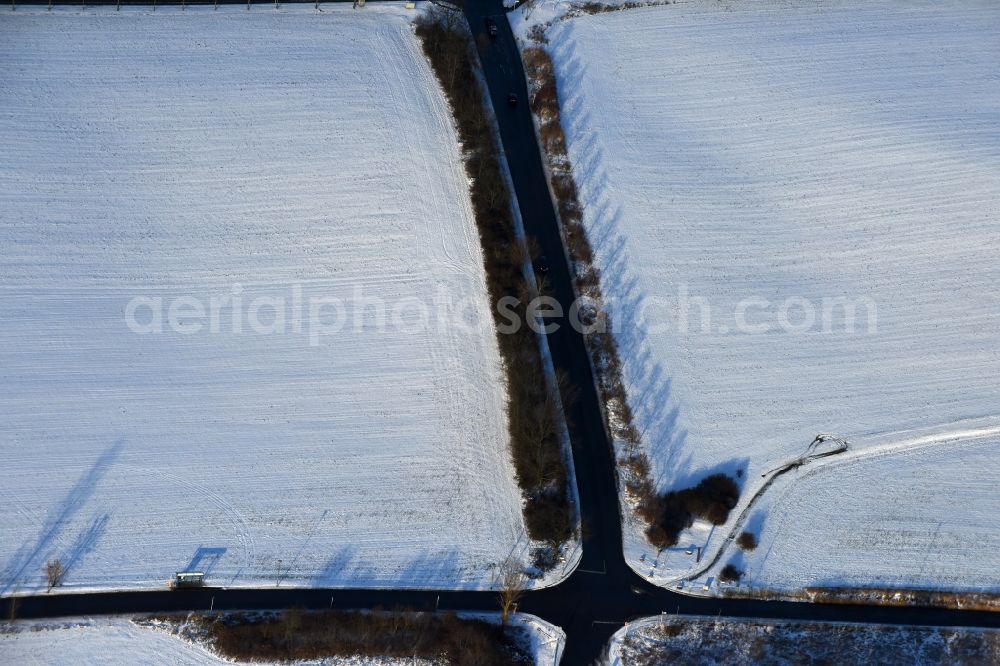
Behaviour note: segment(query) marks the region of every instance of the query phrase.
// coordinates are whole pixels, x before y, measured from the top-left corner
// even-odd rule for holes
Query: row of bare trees
[[[416,34],[449,102],[463,150],[463,159],[470,182],[470,193],[480,238],[491,301],[496,303],[513,296],[515,313],[521,322],[528,322],[527,309],[534,288],[524,277],[526,254],[530,253],[518,236],[497,145],[484,104],[485,91],[476,75],[477,55],[462,14],[434,8],[417,21]],[[529,537],[555,551],[574,535],[574,510],[569,498],[567,460],[560,435],[557,403],[544,371],[539,343],[534,331],[522,324],[512,332],[500,332],[508,324],[495,307],[493,314],[498,327],[497,340],[504,363],[508,396],[508,422],[511,441],[511,455],[523,500],[523,512]],[[556,558],[546,558],[546,566]]]

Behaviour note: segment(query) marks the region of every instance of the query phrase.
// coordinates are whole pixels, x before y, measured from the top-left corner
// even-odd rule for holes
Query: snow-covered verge
[[[522,647],[525,653],[530,654],[536,666],[558,666],[565,648],[566,638],[565,632],[559,627],[531,614],[514,612],[508,616],[508,626],[519,632],[522,639]],[[499,613],[458,613],[459,618],[477,619],[496,624],[501,623],[501,617]]]
[[[0,507],[0,594],[44,590],[43,564],[58,557],[68,569],[64,589],[160,587],[179,570],[204,570],[211,585],[336,585],[487,587],[512,552],[527,557],[520,498],[509,457],[503,380],[466,181],[449,110],[412,33],[411,12],[381,4],[356,13],[348,6],[251,11],[236,7],[132,9],[20,9],[0,19],[0,327],[0,444],[5,474]],[[220,303],[216,321],[206,314],[197,333],[179,333],[169,323],[172,303],[181,325],[198,320],[196,304]],[[163,333],[135,333],[126,324],[132,298],[147,297],[134,316],[145,327],[161,314]],[[424,327],[417,298],[432,312]]]
[[[826,663],[849,664],[988,664],[1000,661],[1000,631],[904,626],[726,620],[711,618],[683,618],[666,616],[646,618],[631,623],[616,633],[611,642],[608,658],[610,666],[650,666],[681,663],[694,665],[726,663],[731,665]]]
[[[525,651],[533,657],[535,666],[559,666],[565,646],[566,640],[565,632],[560,628],[533,615],[522,613],[515,613],[510,616],[509,621],[510,626],[520,628],[526,641]],[[500,617],[496,614],[487,616],[491,621],[498,622]]]
[[[775,529],[747,559],[750,585],[756,571],[774,571],[766,585],[803,586],[856,584],[859,576],[845,575],[863,561],[872,581],[900,586],[1000,590],[1000,550],[972,545],[995,543],[1000,525],[984,508],[998,503],[994,464],[967,465],[962,442],[972,439],[997,457],[1000,309],[994,287],[1000,277],[1000,147],[994,110],[1000,99],[992,64],[1000,54],[1000,10],[991,3],[879,5],[860,3],[693,3],[578,16],[554,22],[545,34],[556,68],[568,152],[623,360],[628,396],[660,489],[687,487],[718,471],[742,478],[744,499],[764,483],[768,472],[802,454],[817,433],[831,432],[850,441],[852,454],[813,463],[781,479],[748,517],[748,529]],[[741,505],[721,527],[696,523],[677,547],[658,554],[645,540],[638,520],[626,520],[626,555],[634,569],[662,584],[696,572],[697,545],[708,558],[736,525]],[[798,496],[769,511],[772,499],[801,482]],[[825,548],[823,567],[813,567],[805,550]],[[910,453],[925,436],[934,441],[926,452]],[[855,538],[878,533],[881,541],[863,546]],[[813,536],[804,544],[798,526]],[[828,486],[809,490],[822,477]]]

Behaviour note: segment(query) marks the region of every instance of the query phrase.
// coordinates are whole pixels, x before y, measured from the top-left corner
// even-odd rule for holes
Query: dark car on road
[[[495,20],[491,17],[487,17],[485,20],[487,31],[490,37],[496,37],[498,33],[498,27]]]

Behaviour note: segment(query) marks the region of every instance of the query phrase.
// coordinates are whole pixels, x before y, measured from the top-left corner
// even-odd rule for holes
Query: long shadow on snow
[[[447,581],[457,581],[463,579],[463,570],[459,563],[459,553],[454,547],[441,551],[425,551],[418,553],[408,562],[394,572],[378,571],[379,562],[363,560],[353,545],[348,544],[341,547],[333,553],[323,566],[307,583],[313,587],[334,588],[424,589],[435,589],[444,585],[449,588]],[[294,581],[294,577],[285,579]]]
[[[124,439],[119,439],[99,456],[45,520],[33,545],[23,547],[14,554],[5,568],[5,574],[0,594],[5,593],[16,587],[24,575],[36,564],[40,571],[41,563],[67,523],[74,517],[92,495],[107,471],[118,458],[124,446]],[[97,532],[97,537],[103,532],[105,521]],[[76,561],[87,550],[78,551]],[[81,545],[86,546],[89,540],[85,537]],[[92,538],[89,542],[91,548],[93,544]],[[71,550],[71,560],[75,551]]]

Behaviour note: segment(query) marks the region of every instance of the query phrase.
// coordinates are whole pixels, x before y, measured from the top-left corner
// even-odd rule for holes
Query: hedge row
[[[428,59],[449,101],[463,149],[466,172],[470,181],[470,192],[482,248],[491,303],[498,303],[505,295],[517,298],[516,313],[526,323],[527,297],[532,291],[524,279],[526,249],[517,236],[505,180],[500,169],[499,152],[483,105],[484,93],[475,75],[476,57],[468,32],[456,13],[432,11],[417,23],[416,31]],[[496,334],[504,363],[508,393],[508,417],[512,457],[524,501],[523,512],[529,537],[557,548],[574,535],[574,515],[568,492],[566,462],[559,433],[560,419],[544,373],[536,333],[526,326],[521,326],[513,334]],[[496,324],[504,323],[495,307],[492,313]]]

